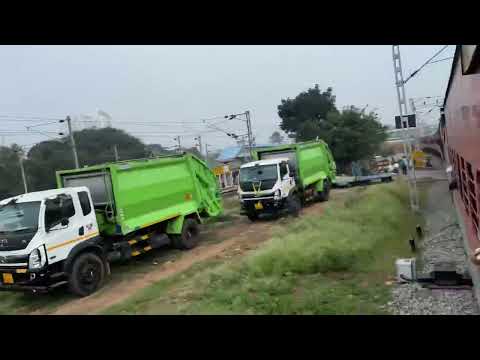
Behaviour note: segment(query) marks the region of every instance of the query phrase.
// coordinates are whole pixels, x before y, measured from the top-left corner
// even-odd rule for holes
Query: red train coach
[[[458,45],[456,49],[446,93],[440,124],[444,154],[448,163],[453,168],[452,181],[453,196],[459,219],[464,234],[466,251],[477,267],[471,265],[472,276],[478,290],[480,286],[480,278],[479,274],[480,256],[477,261],[474,254],[480,247],[480,45]]]

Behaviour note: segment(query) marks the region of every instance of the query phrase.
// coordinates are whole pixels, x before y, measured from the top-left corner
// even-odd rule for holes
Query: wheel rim
[[[98,284],[100,280],[101,276],[101,265],[97,262],[89,260],[86,260],[80,268],[79,273],[79,278],[78,278],[80,286],[85,290],[90,291],[94,289]]]
[[[195,243],[195,239],[197,234],[197,231],[196,230],[192,228],[188,228],[188,229],[185,234],[185,239],[188,244],[191,245]]]

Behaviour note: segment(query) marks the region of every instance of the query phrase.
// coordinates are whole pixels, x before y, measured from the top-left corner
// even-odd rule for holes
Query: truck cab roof
[[[257,166],[272,165],[278,164],[282,162],[285,162],[289,160],[288,158],[273,158],[275,159],[270,159],[260,160],[244,164],[239,168],[245,168]]]
[[[4,205],[13,200],[20,203],[22,202],[26,202],[41,201],[48,198],[54,197],[60,194],[64,194],[75,193],[81,191],[88,191],[88,188],[83,186],[84,187],[61,188],[35,192],[31,192],[4,199],[0,201],[0,205]]]

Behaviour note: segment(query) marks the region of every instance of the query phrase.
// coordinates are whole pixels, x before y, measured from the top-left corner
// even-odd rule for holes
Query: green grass
[[[157,283],[107,311],[107,313],[133,313],[258,314],[380,314],[384,312],[381,307],[389,300],[389,288],[385,283],[394,273],[395,258],[410,256],[408,240],[419,220],[414,218],[408,207],[408,194],[406,184],[400,181],[390,184],[375,185],[365,188],[357,188],[324,204],[324,212],[319,215],[304,215],[286,225],[276,225],[275,236],[266,243],[264,247],[239,262],[210,264],[204,269],[197,268],[182,278],[177,276]]]

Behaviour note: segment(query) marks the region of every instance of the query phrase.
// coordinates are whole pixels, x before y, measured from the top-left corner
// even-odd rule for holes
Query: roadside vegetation
[[[203,314],[385,314],[383,306],[390,298],[389,288],[395,272],[394,263],[396,258],[411,256],[408,241],[418,221],[409,211],[407,185],[401,181],[389,184],[384,184],[338,192],[329,202],[322,204],[322,213],[313,213],[308,207],[302,216],[277,226],[273,237],[261,248],[240,259],[228,262],[210,261],[193,267],[188,271],[150,286],[124,302],[114,306],[105,312],[111,314],[168,313]]]

